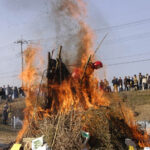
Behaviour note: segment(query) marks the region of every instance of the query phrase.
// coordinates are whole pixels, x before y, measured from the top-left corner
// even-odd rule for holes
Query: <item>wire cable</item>
[[[150,61],[150,58],[148,59],[137,60],[131,61],[123,62],[111,64],[105,65],[106,66],[113,66],[127,64],[134,63],[143,62]]]

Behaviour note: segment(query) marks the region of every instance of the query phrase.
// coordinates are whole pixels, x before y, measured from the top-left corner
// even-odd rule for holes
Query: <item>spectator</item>
[[[142,81],[142,90],[145,90],[146,88],[147,80],[145,76],[143,76]]]
[[[104,90],[107,92],[111,92],[111,86],[110,88],[109,83],[105,78],[104,80]]]
[[[19,89],[19,94],[22,98],[23,97],[25,96],[24,91],[21,86]]]
[[[6,104],[4,106],[2,116],[3,120],[3,124],[7,124],[8,116],[8,103],[6,101]]]
[[[118,92],[118,81],[116,77],[114,77],[112,81],[113,87],[114,92]]]
[[[14,99],[18,98],[18,90],[16,86],[15,86],[13,91],[14,97]]]
[[[146,74],[146,89],[148,89],[148,83],[147,83],[149,76],[150,75]]]
[[[5,84],[2,89],[2,99],[5,100],[6,100],[6,91]]]
[[[139,90],[142,90],[142,78],[143,78],[141,73],[139,73],[138,80],[139,86]]]
[[[119,88],[119,92],[123,91],[123,82],[121,77],[119,77],[118,84]]]
[[[133,91],[134,87],[134,81],[133,76],[130,80],[130,90]]]
[[[127,84],[127,77],[125,75],[124,82],[125,91],[128,91]]]
[[[134,83],[134,89],[137,90],[138,90],[138,80],[136,75],[135,74],[133,79]]]
[[[2,91],[2,87],[0,87],[0,103],[2,100],[2,93],[3,95]]]
[[[8,85],[6,89],[6,95],[7,99],[9,99],[11,95],[11,89],[9,85]]]
[[[149,75],[147,81],[148,89],[150,89],[150,77]]]
[[[128,76],[127,81],[127,91],[131,90],[130,89],[130,76]]]

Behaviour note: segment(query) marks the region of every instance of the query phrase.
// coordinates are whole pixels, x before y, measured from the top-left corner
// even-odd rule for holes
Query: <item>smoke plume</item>
[[[68,58],[67,62],[72,63],[81,63],[81,60],[83,60],[83,57],[88,56],[91,51],[93,51],[93,46],[94,34],[92,30],[86,22],[85,20],[87,13],[86,7],[86,3],[82,0],[52,0],[51,2],[51,6],[53,19],[55,24],[56,36],[57,37],[56,42],[58,46],[61,45],[64,47],[64,51],[67,52],[63,55],[68,56],[64,59]]]

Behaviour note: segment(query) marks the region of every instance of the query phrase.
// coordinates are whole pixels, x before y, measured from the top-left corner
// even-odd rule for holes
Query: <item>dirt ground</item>
[[[134,91],[132,92],[123,92],[118,94],[114,93],[109,94],[109,97],[111,97],[111,101],[117,102],[118,99],[127,104],[136,114],[136,120],[145,120],[149,121],[150,119],[150,91]],[[3,125],[2,122],[2,110],[6,102],[4,100],[0,105],[0,143],[7,144],[13,141],[15,141],[15,139],[19,130],[20,129],[15,129],[10,125]],[[11,116],[15,115],[22,119],[23,119],[23,110],[25,107],[24,99],[20,98],[21,99],[17,99],[9,104],[9,110],[11,110]]]

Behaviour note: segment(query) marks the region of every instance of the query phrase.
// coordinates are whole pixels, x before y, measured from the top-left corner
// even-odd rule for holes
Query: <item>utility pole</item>
[[[22,73],[23,73],[24,67],[24,63],[23,50],[23,44],[28,44],[28,41],[22,39],[20,40],[19,40],[14,43],[19,44],[20,44],[21,48],[21,65]],[[22,81],[22,88],[23,86],[23,79]],[[22,75],[23,78],[23,74]]]

